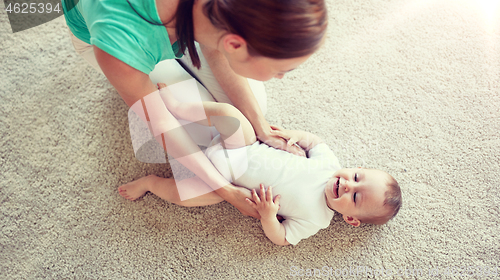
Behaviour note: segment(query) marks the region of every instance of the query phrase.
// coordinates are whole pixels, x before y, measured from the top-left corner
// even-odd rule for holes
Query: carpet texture
[[[480,279],[498,277],[500,218],[500,8],[496,1],[476,0],[328,0],[329,28],[325,45],[305,63],[282,79],[266,82],[269,109],[266,116],[269,122],[286,128],[307,130],[323,138],[345,167],[365,166],[386,170],[398,180],[403,190],[404,205],[397,217],[384,226],[364,225],[358,228],[348,226],[337,214],[328,228],[294,246],[281,247],[273,245],[265,236],[258,221],[242,215],[226,202],[209,207],[185,208],[170,204],[150,194],[135,202],[125,200],[117,192],[118,186],[146,175],[172,176],[166,164],[144,164],[134,158],[128,128],[127,107],[107,80],[89,66],[73,51],[63,17],[22,32],[12,34],[3,5],[0,14],[0,279],[282,279],[297,276],[331,278],[423,279],[468,274]]]

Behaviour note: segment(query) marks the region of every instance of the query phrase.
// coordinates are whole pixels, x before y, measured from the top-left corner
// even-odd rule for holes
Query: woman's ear
[[[355,227],[356,227],[360,226],[361,222],[357,219],[349,216],[343,215],[343,218],[345,222]]]
[[[234,34],[227,34],[223,36],[222,40],[223,46],[226,51],[230,53],[241,50],[243,46],[246,50],[246,42],[241,36]]]

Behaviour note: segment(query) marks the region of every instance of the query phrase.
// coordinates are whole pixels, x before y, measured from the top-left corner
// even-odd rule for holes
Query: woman
[[[180,58],[187,48],[189,56],[184,59],[186,66],[195,72],[199,69],[211,72],[228,100],[246,116],[254,128],[259,139],[276,148],[288,149],[283,139],[271,134],[271,127],[264,118],[258,102],[246,77],[261,81],[283,77],[285,73],[297,67],[318,49],[324,36],[327,22],[324,0],[254,0],[250,1],[232,0],[131,0],[124,1],[72,0],[62,0],[66,20],[72,33],[72,40],[78,52],[97,69],[101,70],[118,92],[127,105],[131,106],[157,90],[148,75],[157,63],[165,59]],[[257,213],[242,198],[251,194],[229,184],[216,170],[187,134],[170,134],[171,127],[179,127],[178,123],[165,107],[159,113],[166,121],[161,130],[168,152],[193,172],[226,200],[235,206],[244,214],[258,217]],[[201,54],[196,51],[195,41],[200,44]],[[289,150],[295,154],[301,151]],[[201,64],[205,59],[208,65]]]

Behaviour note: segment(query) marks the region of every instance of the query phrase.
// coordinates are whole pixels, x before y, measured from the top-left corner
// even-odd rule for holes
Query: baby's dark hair
[[[379,225],[384,224],[396,216],[400,209],[402,205],[402,199],[401,190],[398,183],[390,174],[386,173],[388,175],[387,184],[388,189],[385,193],[384,207],[390,211],[384,213],[384,215],[367,217],[359,220],[363,223],[375,224]]]

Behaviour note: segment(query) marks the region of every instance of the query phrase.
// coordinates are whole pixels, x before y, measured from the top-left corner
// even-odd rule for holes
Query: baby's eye
[[[354,193],[353,198],[353,200],[356,204],[356,197],[357,193]]]
[[[354,177],[354,181],[357,182],[358,180],[358,173],[355,173]]]

